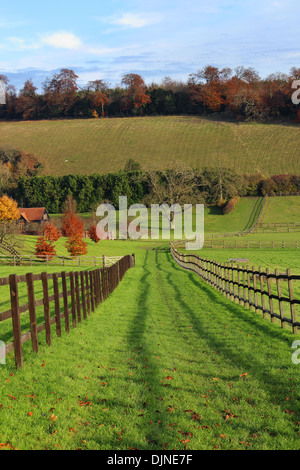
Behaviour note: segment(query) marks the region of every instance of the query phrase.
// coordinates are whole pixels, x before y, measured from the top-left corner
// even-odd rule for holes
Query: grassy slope
[[[196,167],[211,166],[221,161],[226,166],[235,167],[243,172],[252,174],[261,171],[266,175],[286,173],[299,173],[300,163],[299,154],[300,140],[299,125],[285,125],[214,122],[196,117],[164,117],[120,118],[93,120],[86,120],[23,122],[16,123],[0,122],[0,134],[1,144],[31,152],[41,158],[45,165],[45,173],[60,175],[74,173],[98,172],[102,173],[116,171],[123,168],[127,159],[132,158],[139,161],[145,169],[151,164],[157,167],[170,166],[174,160],[181,160]]]
[[[269,197],[266,202],[262,215],[259,222],[266,223],[279,223],[300,222],[300,196],[286,196],[284,197]]]
[[[50,349],[45,344],[42,335],[39,355],[31,354],[29,342],[24,346],[26,358],[23,370],[14,371],[12,356],[5,366],[0,366],[0,399],[1,441],[19,449],[153,449],[244,449],[299,449],[299,425],[300,417],[299,396],[300,368],[291,361],[293,336],[241,307],[235,305],[200,281],[196,276],[185,272],[173,264],[167,252],[137,250],[137,266],[128,272],[119,287],[95,314],[68,335],[64,333],[62,338],[54,339]]]

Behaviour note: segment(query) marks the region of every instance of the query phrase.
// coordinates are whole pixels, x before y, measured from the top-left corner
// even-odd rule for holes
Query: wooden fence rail
[[[6,355],[14,350],[16,367],[23,367],[23,356],[22,345],[31,339],[33,352],[38,352],[38,334],[45,330],[46,342],[50,347],[52,334],[51,325],[56,324],[56,336],[61,336],[63,321],[66,333],[70,331],[70,323],[74,329],[82,320],[87,318],[115,289],[129,268],[135,265],[135,254],[117,258],[115,263],[108,266],[87,271],[73,272],[48,273],[34,274],[30,273],[20,276],[13,274],[6,278],[0,278],[0,287],[8,286],[10,294],[10,309],[0,313],[0,323],[6,320],[12,319],[12,334],[13,340],[6,345],[5,349]],[[30,331],[22,333],[21,322],[24,312],[29,314]],[[26,285],[26,294],[27,302],[21,305],[19,299],[20,288],[21,284]],[[37,308],[43,305],[43,323],[37,323]],[[39,280],[43,298],[36,299],[37,284]]]
[[[196,254],[190,254],[180,253],[175,247],[172,241],[170,246],[173,259],[182,268],[193,272],[224,295],[229,299],[252,310],[262,313],[264,319],[268,314],[273,323],[277,317],[281,323],[281,325],[284,329],[286,323],[291,325],[294,334],[297,334],[300,324],[296,310],[300,305],[300,300],[294,298],[294,286],[295,282],[300,281],[300,275],[292,275],[289,268],[283,274],[278,271],[272,272],[268,269],[264,271],[260,268],[223,263],[203,258]]]

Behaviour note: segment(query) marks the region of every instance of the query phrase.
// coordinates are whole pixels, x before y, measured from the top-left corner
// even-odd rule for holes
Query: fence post
[[[83,318],[86,319],[87,319],[86,301],[85,294],[84,276],[84,274],[82,270],[80,273],[81,291],[82,304],[83,314]]]
[[[65,328],[66,332],[69,332],[70,330],[69,323],[69,319],[68,300],[68,292],[67,287],[66,272],[62,272],[61,274],[62,280],[63,296],[64,310]]]
[[[51,344],[51,333],[50,312],[49,299],[48,284],[47,273],[43,272],[41,275],[42,280],[43,292],[44,312],[45,322],[46,342],[50,347]]]
[[[71,303],[72,321],[74,329],[77,325],[76,316],[76,308],[75,293],[74,274],[75,273],[71,272],[69,273],[70,281],[70,285],[71,299]]]
[[[35,301],[34,291],[33,274],[29,272],[26,276],[27,287],[28,301],[29,312],[30,324],[31,334],[32,348],[34,352],[38,352],[38,338],[36,318],[36,314]]]
[[[298,330],[298,327],[295,325],[296,321],[295,307],[293,302],[294,302],[293,286],[293,282],[291,278],[291,270],[287,268],[288,284],[289,294],[290,304],[291,318],[292,322],[293,332],[295,334],[297,334]]]
[[[23,357],[22,350],[21,333],[20,318],[19,305],[18,286],[18,282],[17,275],[14,274],[9,276],[10,293],[11,301],[12,322],[13,330],[14,343],[15,363],[17,368],[23,367]]]
[[[271,281],[269,277],[270,273],[270,271],[268,267],[266,270],[267,281],[268,293],[270,310],[271,322],[274,322],[274,318],[273,313],[274,313],[273,302],[273,297],[272,292]]]
[[[94,284],[93,271],[91,271],[89,272],[90,288],[90,293],[91,309],[93,313],[95,311],[94,298]]]
[[[75,284],[76,302],[76,306],[78,322],[80,323],[81,321],[81,314],[80,295],[79,280],[79,276],[78,272],[76,272],[74,273],[75,279]]]
[[[55,308],[56,326],[56,330],[57,336],[61,337],[61,326],[60,309],[59,292],[58,281],[58,277],[56,273],[54,273],[53,276],[53,282],[54,296]]]
[[[282,328],[285,328],[284,316],[283,303],[281,299],[282,295],[279,276],[279,270],[277,269],[275,270],[276,280],[277,290],[279,301],[279,305],[281,324]]]
[[[87,310],[89,316],[91,312],[90,309],[90,297],[89,284],[89,280],[88,271],[85,271],[84,273],[85,279],[86,294],[86,298]]]

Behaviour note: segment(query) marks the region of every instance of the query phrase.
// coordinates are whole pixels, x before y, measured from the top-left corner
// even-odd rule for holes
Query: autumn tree
[[[61,234],[57,227],[51,223],[47,223],[44,229],[44,236],[47,241],[54,242],[58,240],[61,236]]]
[[[60,73],[53,75],[51,79],[48,78],[44,84],[44,95],[47,106],[50,114],[55,116],[62,115],[66,116],[74,103],[76,98],[76,93],[78,89],[77,85],[77,81],[78,77],[72,70],[68,69],[61,69]]]
[[[20,91],[18,97],[16,108],[17,112],[22,114],[22,119],[31,119],[37,117],[39,108],[39,99],[36,93],[37,87],[34,86],[32,80],[27,80],[24,85],[24,86]]]
[[[147,104],[151,102],[150,96],[147,93],[147,87],[143,79],[139,74],[130,73],[123,76],[121,84],[125,86],[126,92],[122,100],[123,109],[127,111],[134,110],[132,111],[140,110]]]
[[[225,102],[224,95],[224,85],[226,81],[231,75],[232,72],[230,68],[223,68],[221,71],[219,68],[208,65],[197,72],[189,75],[189,86],[191,91],[191,95],[193,100],[202,102],[210,111],[220,111],[221,107]]]
[[[99,108],[101,109],[101,116],[104,117],[105,115],[105,107],[110,101],[108,93],[108,83],[102,80],[98,79],[93,81],[88,82],[87,89],[88,95],[90,99],[92,107],[95,110]]]
[[[35,255],[38,257],[42,258],[44,261],[48,260],[50,261],[55,255],[56,257],[56,252],[52,241],[47,240],[43,235],[42,237],[38,237],[35,248]]]
[[[18,235],[19,231],[16,222],[20,219],[20,214],[17,202],[5,195],[0,198],[0,245],[5,240],[13,246],[18,244]]]
[[[66,243],[66,247],[68,252],[69,252],[72,257],[75,257],[88,254],[87,253],[87,243],[83,241],[82,237],[78,235],[74,235],[69,237]]]
[[[93,224],[88,230],[88,232],[87,232],[90,239],[95,242],[96,245],[100,240],[100,239],[97,234],[97,229],[95,224]]]

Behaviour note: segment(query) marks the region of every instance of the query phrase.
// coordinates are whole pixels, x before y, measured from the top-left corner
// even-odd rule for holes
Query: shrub
[[[88,254],[87,253],[87,243],[83,241],[83,240],[80,236],[76,235],[72,236],[67,240],[66,245],[67,250],[73,258],[74,257],[79,256]]]
[[[47,239],[43,236],[37,239],[35,255],[42,258],[48,257],[48,260],[51,260],[55,255],[56,257],[56,252],[52,242],[45,240]]]
[[[237,203],[239,199],[239,197],[235,197],[230,199],[229,200],[225,206],[223,208],[223,214],[227,214],[233,211],[236,206]]]
[[[96,225],[92,225],[88,231],[89,232],[87,232],[90,239],[96,243],[97,243],[101,240],[100,239],[97,234],[97,232]]]
[[[44,231],[44,235],[46,239],[47,240],[53,242],[57,241],[60,238],[61,234],[57,227],[50,223],[48,223],[45,228]]]

